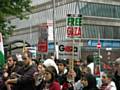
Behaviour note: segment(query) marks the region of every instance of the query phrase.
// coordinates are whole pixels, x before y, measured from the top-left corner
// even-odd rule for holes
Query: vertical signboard
[[[74,37],[81,37],[81,25],[82,15],[80,14],[75,15],[77,14],[68,14],[66,20],[66,26],[67,24],[66,28],[67,32],[67,37],[71,37],[69,38]]]
[[[46,24],[44,24],[40,26],[39,29],[39,34],[38,47],[38,52],[43,53],[48,53],[48,28]]]
[[[54,40],[53,37],[53,20],[47,20],[48,32],[48,41],[53,41]]]

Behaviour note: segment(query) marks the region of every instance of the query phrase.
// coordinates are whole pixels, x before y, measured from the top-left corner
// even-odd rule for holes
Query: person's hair
[[[27,54],[28,59],[29,58],[32,58],[32,53],[29,51],[27,51],[23,53],[23,57],[25,53],[26,54]]]
[[[6,57],[8,58],[6,59],[11,58],[14,60],[12,61],[16,61],[17,63],[18,59],[16,56],[17,55],[10,55]]]
[[[85,75],[81,77],[81,80],[83,80],[87,81],[87,77]]]
[[[93,55],[88,55],[87,58],[87,62],[88,64],[93,62],[94,58]]]
[[[30,58],[32,58],[32,54],[29,50],[27,53],[27,56]]]
[[[56,67],[51,66],[47,66],[49,67],[46,67],[45,71],[49,72],[50,74],[51,72],[52,77],[53,78],[49,81],[52,82],[57,78],[57,72],[55,68]]]
[[[107,70],[109,71],[105,71],[107,77],[111,79],[112,81],[114,78],[114,77],[112,73],[114,72]]]
[[[65,67],[67,63],[67,61],[62,59],[58,59],[56,63],[58,64],[62,63],[60,64],[63,64]]]
[[[86,74],[84,75],[88,74],[86,73],[91,74],[91,69],[88,67],[83,67],[82,70],[82,75]]]
[[[88,73],[91,74],[91,69],[88,67],[86,67]]]

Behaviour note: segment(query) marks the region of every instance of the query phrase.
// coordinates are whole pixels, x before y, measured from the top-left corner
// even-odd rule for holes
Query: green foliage
[[[15,28],[15,26],[12,26],[10,22],[10,21],[7,20],[7,17],[11,16],[15,16],[21,19],[27,18],[26,17],[24,14],[24,12],[30,12],[31,5],[29,4],[31,4],[31,0],[0,0],[0,32],[4,35],[4,39],[5,38],[12,34],[12,33]]]

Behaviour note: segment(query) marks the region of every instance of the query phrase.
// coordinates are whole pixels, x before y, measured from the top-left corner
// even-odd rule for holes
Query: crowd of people
[[[74,61],[74,68],[72,69],[68,68],[70,67],[69,60],[58,59],[56,60],[52,58],[49,58],[47,59],[43,62],[41,62],[37,60],[32,60],[32,55],[29,51],[22,53],[22,61],[18,61],[18,57],[17,59],[16,55],[9,55],[7,58],[7,62],[4,66],[2,70],[1,80],[0,85],[0,90],[120,90],[120,59],[115,61],[115,66],[111,68],[113,69],[111,70],[106,70],[101,72],[100,77],[95,76],[94,73],[94,68],[93,55],[90,55],[86,57],[86,62],[80,60]]]

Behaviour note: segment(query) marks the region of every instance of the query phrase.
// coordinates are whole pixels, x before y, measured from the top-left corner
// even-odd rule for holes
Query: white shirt
[[[117,90],[117,89],[115,84],[112,80],[105,89],[106,90]]]
[[[94,75],[94,63],[91,63],[86,66],[89,67],[91,69],[91,73]]]

